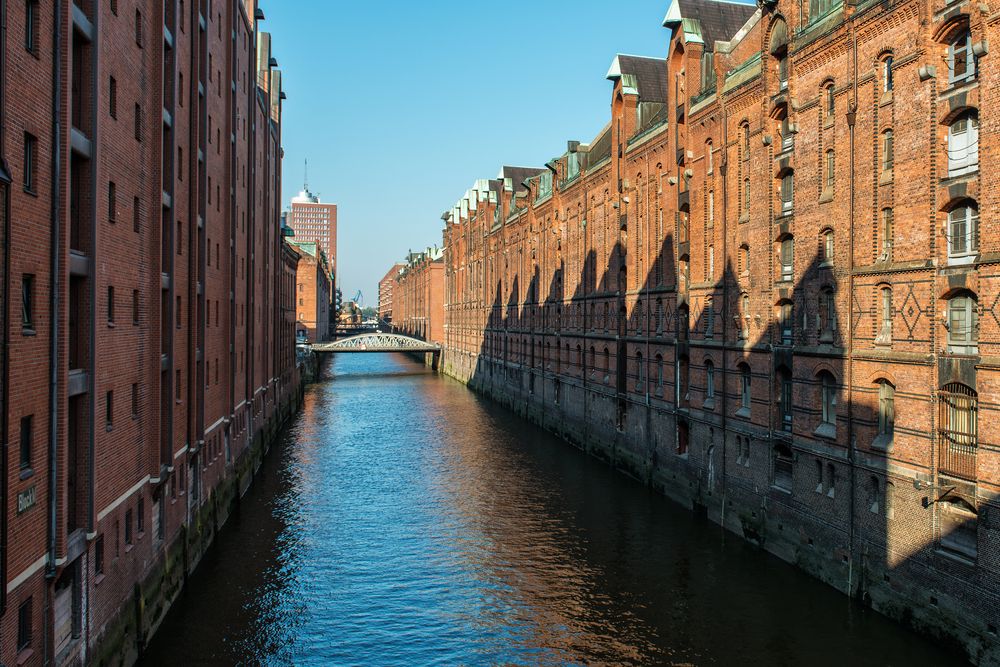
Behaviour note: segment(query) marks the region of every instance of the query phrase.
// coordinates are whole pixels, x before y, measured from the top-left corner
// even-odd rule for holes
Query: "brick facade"
[[[401,263],[397,263],[390,268],[379,282],[378,287],[378,319],[382,322],[386,322],[391,323],[393,315],[393,295],[397,279],[401,270],[405,265]]]
[[[301,257],[298,264],[296,283],[297,332],[301,335],[304,331],[310,343],[330,340],[332,302],[332,278],[331,271],[324,252],[317,242],[291,242]]]
[[[4,333],[10,348],[3,360],[4,459],[0,460],[0,547],[0,664],[23,665],[132,662],[250,478],[261,450],[297,399],[299,381],[294,348],[294,270],[299,257],[284,246],[279,226],[281,73],[269,66],[270,39],[257,29],[255,1],[7,2],[1,149],[13,181],[4,187]]]
[[[664,22],[670,33],[665,59],[617,56],[607,75],[613,84],[610,122],[590,144],[575,142],[542,169],[504,168],[497,178],[478,180],[445,217],[446,335],[443,369],[826,582],[919,629],[955,639],[976,663],[997,663],[1000,619],[1000,451],[995,401],[1000,363],[1000,330],[993,295],[1000,276],[1000,235],[996,234],[997,121],[990,101],[1000,90],[987,44],[997,40],[1000,14],[979,5],[920,0],[887,3],[767,3],[759,8],[702,0],[673,0]]]
[[[444,307],[445,271],[443,252],[439,249],[430,248],[423,252],[411,253],[399,274],[393,289],[393,331],[440,344],[445,341],[445,311]]]

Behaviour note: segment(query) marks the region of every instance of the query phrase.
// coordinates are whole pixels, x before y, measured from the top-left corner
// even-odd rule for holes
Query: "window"
[[[706,397],[706,402],[714,399],[715,395],[715,371],[714,364],[710,359],[705,361],[706,383],[706,389],[705,393]]]
[[[657,374],[656,387],[656,392],[658,396],[662,396],[663,389],[664,371],[663,358],[661,354],[657,354],[655,358]]]
[[[948,215],[948,245],[950,257],[963,257],[975,254],[978,249],[978,226],[979,218],[978,207],[973,203],[966,203],[951,210]]]
[[[772,453],[773,459],[773,486],[777,488],[790,493],[793,487],[793,470],[794,460],[792,450],[786,445],[782,443],[775,446]]]
[[[108,219],[110,223],[116,222],[117,216],[116,185],[113,181],[109,181],[108,188]]]
[[[747,177],[744,181],[744,185],[743,210],[742,214],[743,218],[747,218],[749,216],[750,200],[750,179]]]
[[[893,209],[889,208],[882,209],[880,236],[880,242],[881,248],[879,258],[880,261],[890,261],[892,256],[891,253],[893,242]]]
[[[881,488],[880,482],[877,477],[871,475],[869,482],[869,508],[871,513],[876,514],[880,514]]]
[[[742,129],[743,141],[744,155],[744,159],[749,159],[750,145],[750,132],[749,123],[743,125]]]
[[[820,342],[832,342],[833,338],[833,333],[836,328],[836,307],[833,289],[830,287],[824,287],[820,292],[819,303]]]
[[[707,223],[710,228],[714,227],[714,191],[710,190],[708,194]]]
[[[890,55],[883,60],[882,66],[883,92],[889,92],[893,90],[893,57]]]
[[[786,90],[788,85],[789,67],[789,60],[786,52],[782,52],[777,58],[776,68],[777,68],[778,81],[780,90]]]
[[[835,426],[836,422],[837,389],[836,382],[832,374],[824,371],[820,374],[821,390],[822,420],[824,424]]]
[[[106,411],[106,429],[110,431],[113,427],[113,391],[107,391],[105,403]]]
[[[141,536],[145,532],[144,511],[144,498],[140,497],[137,503],[137,533]]]
[[[825,189],[832,191],[835,185],[835,154],[833,149],[828,149],[825,154]]]
[[[30,597],[20,605],[18,609],[17,651],[21,652],[29,648],[32,641],[32,600]]]
[[[878,382],[878,436],[875,443],[884,446],[891,442],[894,432],[894,421],[895,417],[894,402],[895,387],[885,379]]]
[[[131,416],[136,419],[139,415],[139,388],[138,383],[133,383],[131,386]]]
[[[789,236],[781,241],[780,250],[781,274],[781,280],[785,281],[793,279],[794,267],[794,239]]]
[[[20,423],[20,445],[19,470],[25,470],[31,469],[32,464],[33,426],[33,415],[29,415],[21,418]]]
[[[737,461],[737,463],[749,468],[750,462],[750,439],[746,436],[737,436],[737,442],[739,450]]]
[[[978,516],[972,504],[957,496],[949,496],[938,503],[940,531],[940,544],[943,549],[971,559],[976,559],[978,554]]]
[[[115,320],[115,295],[113,286],[107,286],[107,320],[109,324],[113,324]]]
[[[182,220],[178,219],[177,222],[176,245],[176,255],[182,255],[183,243],[183,224]]]
[[[124,543],[127,545],[133,545],[133,513],[131,509],[125,511],[124,530]]]
[[[893,132],[890,128],[883,132],[883,142],[882,140],[883,156],[882,163],[883,167],[883,171],[890,171],[893,167],[894,156],[893,141]]]
[[[787,368],[783,367],[778,369],[777,378],[777,388],[778,392],[777,403],[782,431],[792,432],[793,410],[793,404],[792,400],[793,392],[793,385],[791,373]]]
[[[25,15],[25,49],[34,55],[38,55],[39,49],[39,29],[40,17],[38,0],[26,0]]]
[[[137,102],[134,107],[134,139],[141,142],[142,132],[142,118],[140,105]]]
[[[826,116],[829,120],[833,118],[835,114],[835,97],[834,86],[831,82],[825,89],[826,107]]]
[[[834,6],[835,2],[834,0],[810,0],[809,19],[812,21],[817,19],[825,14]]]
[[[972,49],[971,33],[967,30],[962,30],[950,43],[948,49],[949,82],[955,83],[964,81],[975,76],[976,65]]]
[[[823,232],[821,236],[822,262],[826,264],[833,264],[835,255],[834,232],[832,229],[828,229]]]
[[[176,295],[175,322],[176,329],[180,329],[182,325],[182,299],[180,295]]]
[[[979,126],[978,115],[974,112],[967,112],[956,118],[949,127],[947,141],[948,167],[948,177],[956,176],[975,171],[978,167],[978,138]]]
[[[713,172],[713,143],[710,139],[706,144],[706,151],[707,173],[710,174]]]
[[[978,306],[976,299],[972,295],[964,294],[950,298],[948,302],[948,336],[949,352],[961,354],[975,353],[978,348],[977,324]]]
[[[786,301],[779,305],[779,326],[781,343],[785,345],[790,345],[793,341],[793,312],[794,308],[792,302]]]
[[[976,479],[977,429],[978,394],[965,384],[951,383],[944,386],[939,393],[939,468],[942,473],[966,479]]]
[[[714,279],[715,267],[715,260],[714,245],[709,245],[708,250],[708,273],[707,277],[709,280]]]
[[[24,274],[22,277],[22,328],[27,331],[34,331],[35,327],[34,314],[35,310],[34,289],[35,276],[32,274]]]
[[[751,374],[749,366],[743,363],[740,367],[741,387],[741,405],[740,409],[746,411],[748,416],[751,408]]]
[[[738,260],[739,266],[739,270],[741,274],[746,274],[749,272],[750,258],[750,249],[746,244],[740,247]]]
[[[883,286],[880,288],[881,320],[880,328],[875,340],[875,344],[887,345],[891,343],[892,337],[892,291],[890,286]]]
[[[116,79],[112,76],[109,80],[109,113],[112,118],[117,119],[117,86]]]
[[[181,400],[181,370],[176,368],[175,373],[175,382],[174,386],[175,390],[175,401],[179,403]],[[241,369],[242,367],[242,352],[241,354]]]
[[[793,209],[794,187],[794,174],[789,170],[782,178],[780,191],[782,204],[782,214],[787,214],[791,213]]]
[[[707,50],[703,52],[701,59],[701,90],[704,92],[709,91],[714,89],[716,85],[716,74],[714,64],[714,53]]]
[[[749,295],[743,294],[741,298],[741,309],[742,319],[741,336],[744,340],[749,338],[750,318],[750,300]]]
[[[95,577],[103,575],[104,571],[104,538],[103,534],[97,537],[95,541],[94,571]]]
[[[142,15],[139,9],[136,9],[135,16],[135,41],[137,45],[141,48],[143,44],[142,17]]]
[[[786,111],[785,114],[780,123],[780,132],[782,140],[781,148],[782,152],[790,150],[794,147],[794,134],[792,131],[792,125]]]
[[[30,193],[35,193],[37,181],[36,177],[37,161],[37,138],[28,132],[24,133],[23,176],[23,186],[24,190]]]

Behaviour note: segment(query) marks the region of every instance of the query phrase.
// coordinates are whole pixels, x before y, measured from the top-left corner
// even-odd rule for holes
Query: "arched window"
[[[714,399],[715,395],[715,370],[713,361],[709,359],[705,361],[706,381],[706,389],[705,394],[707,402]]]
[[[782,214],[789,214],[792,212],[794,203],[794,173],[789,169],[781,178],[781,186],[780,191],[782,206]]]
[[[887,207],[882,209],[880,235],[880,250],[879,261],[891,261],[891,251],[893,243],[893,225],[894,217],[892,208]]]
[[[741,387],[741,396],[740,411],[745,411],[745,416],[749,417],[751,408],[751,374],[750,367],[746,364],[740,364],[739,368]]]
[[[824,186],[827,191],[832,191],[835,185],[835,151],[831,148],[826,151],[825,156],[825,182]]]
[[[833,264],[835,255],[835,246],[834,244],[835,238],[833,229],[827,229],[822,232],[821,237],[822,261],[825,264]]]
[[[947,145],[948,163],[948,177],[956,176],[975,171],[978,167],[979,158],[978,143],[979,123],[977,114],[973,110],[959,115],[951,124],[948,129]]]
[[[713,143],[710,139],[706,143],[706,147],[705,151],[706,157],[706,169],[708,174],[711,174],[713,171]]]
[[[978,338],[977,334],[978,326],[978,305],[975,297],[969,293],[964,293],[952,297],[948,302],[948,338],[949,352],[957,354],[972,354],[978,351]]]
[[[886,285],[879,288],[880,304],[880,309],[881,313],[879,330],[874,343],[881,345],[887,345],[891,344],[892,338],[892,288]]]
[[[886,380],[883,379],[878,381],[878,432],[875,442],[876,446],[887,447],[892,440],[894,432],[895,409],[894,402],[895,387]]]
[[[951,383],[944,386],[939,393],[939,469],[942,473],[970,480],[976,480],[977,430],[978,397],[976,392],[968,386],[958,383]]]
[[[826,109],[826,117],[829,119],[833,119],[835,114],[835,95],[833,82],[825,87]]]
[[[894,156],[894,148],[893,129],[885,129],[882,134],[882,149],[883,153],[882,158],[882,165],[883,171],[888,171],[893,168]]]
[[[788,43],[787,25],[783,20],[779,18],[772,27],[770,41],[770,51],[775,60],[775,65],[778,82],[778,87],[780,91],[787,90],[789,74]]]
[[[884,92],[888,92],[893,90],[893,56],[887,55],[882,62],[882,80]]]
[[[745,274],[749,272],[750,256],[750,251],[748,245],[745,244],[740,247],[738,259],[739,271],[741,274]]]
[[[953,83],[968,80],[975,76],[976,65],[972,49],[971,33],[967,30],[962,30],[953,38],[948,47],[948,58],[949,82]]]
[[[744,154],[743,159],[749,159],[750,147],[750,129],[748,123],[744,123],[742,127],[742,131]]]
[[[821,393],[822,419],[823,423],[832,426],[836,426],[837,385],[833,375],[828,372],[824,371],[820,373]]]
[[[745,339],[749,339],[750,317],[750,300],[749,295],[744,293],[741,298],[741,313],[742,317],[741,328],[741,338]]]
[[[979,215],[978,208],[974,202],[968,202],[954,208],[948,213],[948,240],[949,256],[953,258],[965,257],[975,254],[978,250],[978,231]]]
[[[749,216],[750,202],[750,181],[749,177],[744,179],[743,208],[743,217],[745,218]]]
[[[784,281],[792,280],[794,272],[794,238],[790,235],[781,240],[780,249],[780,279]]]

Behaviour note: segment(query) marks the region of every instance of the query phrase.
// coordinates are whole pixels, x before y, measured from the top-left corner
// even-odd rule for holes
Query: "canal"
[[[148,648],[142,665],[492,665],[496,664],[663,665],[962,665],[957,656],[852,602],[835,591],[701,519],[450,380],[398,355],[341,355],[328,364],[323,381],[307,388],[303,409],[264,464],[260,474]]]

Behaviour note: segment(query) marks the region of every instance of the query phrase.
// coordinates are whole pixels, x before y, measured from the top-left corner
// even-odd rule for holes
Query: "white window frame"
[[[954,177],[973,172],[978,169],[979,159],[979,120],[977,115],[973,113],[965,113],[954,120],[948,127],[947,143],[948,177]]]

